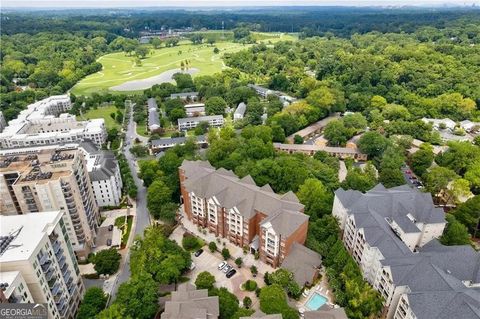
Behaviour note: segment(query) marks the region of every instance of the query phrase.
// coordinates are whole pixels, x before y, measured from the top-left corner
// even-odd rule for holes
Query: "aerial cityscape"
[[[480,319],[480,3],[429,1],[245,1],[174,0],[163,3],[152,1],[6,0],[0,7],[0,319],[450,319]]]

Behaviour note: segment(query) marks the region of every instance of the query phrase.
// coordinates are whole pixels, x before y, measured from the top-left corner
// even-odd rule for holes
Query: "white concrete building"
[[[454,130],[455,126],[456,126],[456,122],[448,118],[441,119],[427,118],[422,118],[421,120],[426,123],[428,123],[432,124],[433,128],[437,130],[440,129],[440,126],[445,126],[445,128],[450,130]]]
[[[96,203],[83,152],[76,147],[45,146],[28,148],[0,150],[0,211],[0,215],[12,215],[21,214],[30,215],[44,211],[60,211],[64,213],[63,218],[70,241],[78,257],[83,258],[88,254],[97,232],[100,218],[98,205]]]
[[[195,128],[198,124],[202,122],[206,122],[208,123],[210,127],[219,127],[223,126],[224,122],[224,119],[222,115],[212,115],[210,116],[203,116],[186,118],[182,118],[178,119],[178,127],[179,131],[187,130]]]
[[[22,275],[19,271],[6,271],[4,272],[0,272],[0,289],[3,293],[3,297],[10,303],[33,303],[34,301],[33,297]]]
[[[480,122],[473,122],[469,120],[465,120],[460,122],[460,126],[467,132],[479,131],[480,129]]]
[[[75,317],[80,301],[83,297],[85,289],[80,274],[77,261],[63,221],[62,213],[57,211],[34,214],[7,216],[0,216],[0,268],[2,272],[1,278],[8,278],[15,288],[13,293],[23,291],[21,302],[27,302],[32,300],[36,303],[46,303],[48,307],[49,318],[55,319]]]
[[[94,196],[98,206],[102,207],[109,206],[116,206],[120,205],[122,194],[122,188],[123,184],[119,167],[118,162],[113,152],[100,150],[90,141],[84,141],[78,147],[83,150],[85,155],[87,170],[89,174],[92,185]]]
[[[480,292],[471,288],[480,287],[480,255],[469,246],[443,246],[435,239],[442,235],[446,223],[442,209],[434,207],[430,194],[420,192],[405,185],[388,189],[379,184],[365,194],[357,191],[339,189],[336,191],[332,213],[338,220],[343,233],[343,243],[361,269],[364,277],[381,294],[388,309],[387,318],[401,319],[468,318],[480,318]]]
[[[246,107],[247,107],[245,103],[244,102],[240,102],[242,103],[239,103],[234,113],[233,117],[234,121],[240,120],[243,119],[246,111]]]
[[[14,148],[41,145],[58,144],[81,141],[84,139],[89,139],[99,146],[105,142],[107,137],[105,126],[104,119],[95,119],[84,121],[77,121],[74,115],[64,113],[71,109],[71,103],[68,95],[62,95],[58,96],[53,96],[29,105],[25,110],[21,111],[17,118],[9,122],[7,126],[0,135],[0,146],[3,148]]]
[[[184,105],[184,107],[187,117],[203,116],[206,114],[205,111],[205,104],[203,103],[191,103],[193,104],[188,104]]]

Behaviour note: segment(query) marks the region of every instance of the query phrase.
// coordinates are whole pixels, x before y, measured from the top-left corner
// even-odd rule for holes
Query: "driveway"
[[[243,266],[240,268],[237,267],[232,259],[228,260],[227,263],[238,271],[232,278],[226,278],[226,274],[217,268],[219,264],[224,261],[219,252],[212,253],[209,251],[207,246],[203,246],[204,251],[199,257],[195,257],[192,253],[192,261],[196,265],[195,269],[186,274],[191,279],[191,283],[194,283],[199,273],[207,271],[213,275],[216,281],[215,286],[219,288],[224,287],[238,298],[241,303],[245,296],[249,296],[252,300],[254,309],[258,308],[258,301],[254,292],[245,291],[241,289],[242,284],[249,280],[255,280],[258,286],[264,286],[263,277],[258,276],[254,279],[248,267]]]
[[[125,139],[127,142],[124,148],[123,153],[125,156],[129,165],[133,178],[138,190],[136,200],[133,204],[135,212],[135,216],[132,228],[133,236],[143,235],[144,229],[151,224],[149,213],[146,206],[146,189],[143,184],[143,182],[137,175],[136,158],[130,152],[130,147],[134,144],[134,140],[137,135],[135,129],[135,123],[133,119],[133,102],[130,106],[130,116]],[[110,302],[115,299],[116,294],[118,290],[119,285],[129,280],[130,276],[130,267],[129,258],[130,256],[129,245],[127,245],[127,251],[122,261],[125,262],[121,264],[119,272],[114,281],[111,287],[111,295]]]

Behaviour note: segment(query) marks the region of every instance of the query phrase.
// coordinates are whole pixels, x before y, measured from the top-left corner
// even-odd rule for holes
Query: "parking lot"
[[[413,173],[408,165],[403,165],[405,166],[402,166],[401,170],[407,185],[413,188],[415,188],[419,189],[423,188],[423,185],[417,176]]]
[[[199,273],[207,271],[213,275],[216,281],[215,286],[218,287],[224,287],[237,296],[241,301],[245,296],[249,296],[253,302],[253,307],[257,307],[258,300],[253,292],[250,292],[241,290],[241,285],[248,280],[255,280],[260,287],[264,285],[262,273],[261,275],[260,271],[256,278],[253,277],[248,266],[237,267],[233,259],[230,259],[226,262],[238,272],[230,278],[227,278],[225,273],[218,269],[218,265],[224,261],[219,252],[211,253],[206,245],[203,248],[203,253],[197,257],[192,252],[192,262],[195,263],[195,268],[187,273],[186,275],[191,278],[191,282],[194,283]],[[181,245],[181,240],[184,232],[181,227],[177,227],[170,236],[170,239],[174,240]]]

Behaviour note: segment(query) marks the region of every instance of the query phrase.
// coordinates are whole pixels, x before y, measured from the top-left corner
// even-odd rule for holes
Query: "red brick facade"
[[[225,208],[217,206],[217,223],[211,222],[208,216],[208,199],[202,199],[204,210],[204,216],[193,215],[191,200],[189,192],[185,188],[184,183],[186,179],[183,169],[179,169],[181,197],[181,200],[184,206],[185,216],[187,218],[195,224],[201,226],[211,233],[215,234],[215,236],[228,239],[232,243],[241,247],[248,247],[257,234],[259,238],[259,249],[258,249],[260,260],[274,267],[278,267],[289,253],[294,242],[304,244],[307,236],[308,220],[302,224],[288,237],[283,238],[280,236],[280,244],[279,251],[276,256],[271,255],[264,249],[265,245],[265,240],[261,225],[262,221],[269,216],[265,213],[255,210],[255,214],[248,220],[243,216],[243,228],[242,230],[243,236],[236,234],[230,232],[228,228],[228,212]]]

